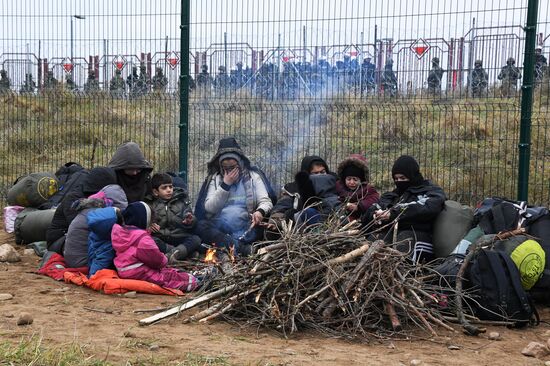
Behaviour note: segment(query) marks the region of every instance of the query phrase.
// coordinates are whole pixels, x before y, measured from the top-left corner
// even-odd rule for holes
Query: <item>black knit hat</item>
[[[98,192],[104,187],[111,184],[117,184],[117,181],[115,173],[113,169],[105,167],[97,167],[92,169],[91,169],[87,176],[86,176],[82,185],[82,189],[83,193],[87,196],[94,194]]]
[[[128,206],[122,213],[123,218],[126,225],[132,225],[142,229],[147,229],[150,224],[151,220],[151,211],[148,205],[141,201],[130,203]]]
[[[408,178],[413,185],[421,183],[424,179],[420,172],[419,165],[417,161],[413,157],[406,155],[402,155],[395,161],[392,170],[392,178],[397,174],[402,174]]]

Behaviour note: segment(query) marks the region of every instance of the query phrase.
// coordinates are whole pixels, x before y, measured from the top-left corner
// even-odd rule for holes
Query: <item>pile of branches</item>
[[[406,255],[380,240],[368,241],[364,232],[353,227],[354,223],[344,226],[329,223],[307,229],[283,225],[280,239],[263,243],[252,256],[218,264],[219,272],[208,287],[183,303],[164,312],[140,321],[143,326],[199,305],[207,305],[206,309],[187,317],[183,321],[208,321],[219,317],[244,324],[271,328],[280,332],[285,336],[304,329],[313,329],[334,336],[356,338],[409,336],[420,328],[435,336],[437,327],[455,331],[447,324],[452,318],[449,313],[456,295],[452,289],[442,289],[439,281],[434,281],[435,273],[429,267],[414,265]]]

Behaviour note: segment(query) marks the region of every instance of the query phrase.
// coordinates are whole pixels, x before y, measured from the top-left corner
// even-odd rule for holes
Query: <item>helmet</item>
[[[510,57],[509,59],[508,57],[507,64],[513,64],[515,63],[515,59],[513,57]]]
[[[474,64],[476,65],[474,66],[479,66],[477,65],[481,66],[482,64],[482,60],[476,60]]]
[[[0,73],[3,77],[4,76],[6,75],[6,70],[1,70]]]
[[[202,72],[203,71],[207,71],[208,70],[208,66],[205,64],[204,63],[201,67]]]
[[[438,65],[440,61],[438,57],[434,57],[433,59],[432,57],[432,63],[437,63]]]
[[[120,73],[121,75],[121,70],[117,68],[115,70],[115,74],[119,75]]]
[[[218,71],[225,72],[226,70],[225,66],[222,65],[218,67]]]

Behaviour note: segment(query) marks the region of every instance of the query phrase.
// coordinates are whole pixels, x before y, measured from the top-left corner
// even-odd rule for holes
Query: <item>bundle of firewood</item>
[[[245,324],[267,327],[287,335],[303,329],[314,329],[334,336],[367,338],[406,335],[420,328],[434,335],[437,327],[453,330],[447,323],[454,296],[452,289],[442,289],[439,281],[434,281],[434,272],[428,267],[413,264],[407,256],[380,240],[368,241],[364,232],[352,225],[333,225],[330,221],[324,224],[307,228],[282,225],[280,240],[262,243],[252,256],[212,265],[219,267],[218,274],[205,289],[171,309],[140,321],[143,326],[202,304],[205,309],[183,320],[206,322],[219,317]]]

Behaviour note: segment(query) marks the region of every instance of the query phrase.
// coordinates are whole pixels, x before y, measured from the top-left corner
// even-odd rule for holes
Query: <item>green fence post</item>
[[[181,4],[180,49],[181,68],[179,82],[180,80],[180,102],[179,145],[179,176],[183,178],[187,184],[188,181],[188,148],[189,126],[189,118],[188,114],[189,108],[189,54],[190,42],[189,38],[190,18],[190,0],[182,0]]]
[[[524,28],[526,35],[526,40],[524,60],[524,73],[522,89],[521,108],[520,136],[518,150],[519,148],[518,186],[518,192],[517,196],[518,200],[527,201],[528,197],[528,189],[530,156],[531,132],[531,122],[534,86],[534,76],[536,31],[538,4],[538,0],[529,0],[528,4],[527,19],[526,27]]]

